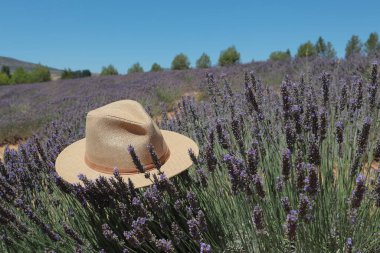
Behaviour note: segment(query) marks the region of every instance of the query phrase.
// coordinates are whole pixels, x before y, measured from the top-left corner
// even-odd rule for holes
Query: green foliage
[[[327,42],[327,44],[321,36],[320,36],[317,41],[315,45],[315,48],[316,52],[320,57],[325,58],[331,59],[336,57],[336,52],[331,42]]]
[[[353,35],[347,43],[345,50],[345,55],[346,59],[350,57],[355,55],[363,53],[362,52],[362,44],[358,36],[357,35]]]
[[[364,46],[365,46],[365,49],[366,53],[370,55],[377,51],[379,51],[380,49],[379,37],[377,33],[375,32],[370,34]]]
[[[0,72],[0,85],[6,85],[10,83],[10,79],[8,75],[6,73]]]
[[[196,67],[199,68],[210,68],[211,66],[211,60],[209,56],[205,53],[204,52],[196,62]]]
[[[269,59],[273,61],[278,61],[287,60],[291,59],[291,54],[289,49],[285,51],[275,51],[270,54]]]
[[[171,67],[172,70],[182,70],[189,69],[190,67],[190,62],[188,58],[185,54],[181,53],[177,55],[176,55],[172,62]]]
[[[64,69],[61,75],[61,79],[73,79],[77,78],[90,77],[92,75],[90,71],[91,70],[86,69],[81,71],[82,70],[73,71],[69,68],[70,69]]]
[[[307,57],[315,56],[317,53],[316,49],[313,44],[309,41],[308,42],[301,44],[298,49],[296,57],[298,58]]]
[[[323,38],[320,36],[317,41],[315,45],[316,53],[321,56],[325,56],[324,55],[327,49],[327,46]]]
[[[219,65],[222,66],[232,65],[240,62],[240,53],[236,50],[235,46],[231,46],[225,50],[221,51],[219,58]]]
[[[336,51],[333,46],[331,42],[328,42],[327,45],[326,50],[324,54],[324,57],[330,59],[336,58]]]
[[[138,62],[134,64],[128,69],[127,74],[136,73],[143,73],[144,71],[141,65]]]
[[[40,65],[39,65],[29,73],[29,81],[27,82],[43,82],[50,81],[51,79],[51,77],[49,69],[47,67]]]
[[[163,71],[163,68],[157,63],[153,63],[151,67],[151,71],[150,69],[151,72],[156,72]]]
[[[11,76],[10,70],[9,66],[7,66],[3,65],[0,72],[6,74],[8,77],[9,79]]]
[[[100,75],[103,76],[114,75],[118,75],[118,72],[116,68],[111,64],[106,67],[103,67],[101,72]]]
[[[21,68],[17,68],[13,73],[11,78],[11,82],[12,84],[29,83],[30,79],[30,75],[24,69],[20,67]]]

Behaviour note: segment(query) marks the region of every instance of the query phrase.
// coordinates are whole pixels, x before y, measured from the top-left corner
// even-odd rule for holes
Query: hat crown
[[[89,112],[86,119],[86,147],[85,158],[86,162],[91,168],[106,173],[112,173],[116,166],[122,174],[134,173],[138,172],[127,149],[129,145],[133,146],[141,162],[147,169],[152,168],[152,159],[147,149],[148,144],[153,144],[158,157],[163,159],[167,156],[169,151],[160,130],[155,123],[142,106],[138,102],[131,100],[121,100],[101,107]]]

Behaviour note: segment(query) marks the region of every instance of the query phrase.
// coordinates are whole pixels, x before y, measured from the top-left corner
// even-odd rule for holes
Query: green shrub
[[[211,66],[211,61],[209,56],[205,53],[204,52],[196,62],[196,67],[199,68],[210,68]]]
[[[5,85],[10,84],[10,79],[8,75],[6,73],[0,72],[0,85]]]
[[[81,77],[91,77],[92,75],[91,71],[87,69],[83,70],[82,69]]]
[[[29,73],[24,70],[23,68],[19,67],[13,73],[11,78],[11,82],[12,84],[29,83],[31,79]]]
[[[90,70],[82,70],[73,71],[69,68],[70,69],[64,69],[62,73],[61,74],[61,79],[73,79],[77,78],[90,77],[91,75],[91,74]]]
[[[51,79],[51,77],[49,69],[47,67],[40,65],[37,66],[37,67],[32,70],[29,74],[29,81],[27,82],[41,82],[50,81]]]
[[[0,72],[6,74],[8,77],[9,79],[11,76],[10,70],[9,66],[3,65]]]
[[[269,59],[273,61],[278,61],[287,60],[291,59],[291,54],[289,49],[285,51],[275,51],[271,53]]]
[[[219,65],[222,66],[232,65],[240,62],[240,53],[236,50],[235,46],[231,46],[225,50],[221,51],[219,59]]]
[[[111,64],[106,67],[103,67],[102,70],[100,74],[101,76],[114,75],[118,75],[118,72],[116,68]]]
[[[127,74],[136,73],[143,73],[144,71],[141,65],[138,62],[134,64],[128,69]]]
[[[185,54],[181,53],[176,56],[175,57],[172,62],[171,67],[172,70],[182,70],[189,69],[190,67],[190,62],[188,58]]]
[[[315,56],[317,53],[316,49],[313,44],[309,41],[308,42],[301,44],[298,49],[296,57],[298,58],[307,57]]]
[[[157,63],[153,63],[151,67],[151,71],[150,69],[151,72],[156,72],[163,71],[163,68]]]

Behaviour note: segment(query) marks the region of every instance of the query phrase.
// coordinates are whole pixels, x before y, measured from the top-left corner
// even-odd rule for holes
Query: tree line
[[[334,59],[338,57],[332,43],[320,36],[315,43],[308,41],[299,45],[298,49],[294,57],[292,57],[290,50],[282,51],[274,51],[269,56],[269,60],[276,61],[291,60],[292,58],[315,57],[327,58],[328,59]],[[374,32],[369,35],[369,36],[365,43],[362,43],[360,39],[357,35],[353,35],[346,44],[345,57],[347,59],[356,55],[365,55],[372,56],[376,54],[380,54],[380,45],[378,33]],[[240,63],[240,54],[234,46],[233,46],[221,51],[218,61],[218,66],[226,66]],[[183,53],[180,53],[173,58],[170,70],[183,70],[190,69],[191,64],[188,56]],[[195,68],[210,68],[212,64],[210,56],[204,53],[195,61]],[[119,74],[116,68],[112,65],[107,66],[102,68],[101,75],[117,75]],[[136,73],[143,73],[145,71],[138,61],[127,70],[127,74]],[[149,72],[157,72],[165,70],[157,63],[153,63]]]
[[[49,69],[46,67],[41,65],[37,65],[34,69],[30,71],[26,71],[24,68],[20,67],[16,69],[13,73],[10,70],[9,66],[3,66],[1,67],[0,74],[0,85],[16,84],[27,83],[46,82],[51,80],[51,75]]]

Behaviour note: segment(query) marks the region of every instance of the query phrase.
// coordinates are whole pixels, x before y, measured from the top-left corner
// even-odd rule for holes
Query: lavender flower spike
[[[360,174],[359,175],[356,180],[356,187],[353,191],[352,194],[351,203],[351,207],[354,208],[359,208],[362,201],[364,197],[364,194],[366,190],[366,188],[365,184],[366,178],[364,175]]]

